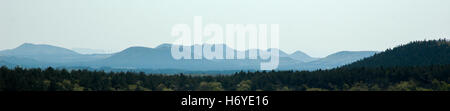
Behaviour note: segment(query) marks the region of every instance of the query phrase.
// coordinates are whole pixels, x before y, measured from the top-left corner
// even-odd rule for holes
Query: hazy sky
[[[450,38],[450,0],[219,0],[80,0],[0,0],[0,50],[14,48],[23,43],[49,44],[69,48],[90,48],[117,51],[133,46],[139,46],[154,47],[162,43],[171,43],[178,38],[170,36],[171,29],[174,24],[192,24],[194,16],[203,16],[203,24],[214,23],[223,25],[228,24],[270,24],[275,23],[280,24],[280,48],[286,52],[303,51],[315,57],[322,57],[338,51],[348,50],[352,51],[367,50],[374,50],[379,51],[415,40],[443,38]]]

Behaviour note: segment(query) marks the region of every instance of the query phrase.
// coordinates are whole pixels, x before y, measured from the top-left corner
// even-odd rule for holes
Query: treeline
[[[67,70],[63,69],[59,70],[50,67],[44,70],[38,68],[26,69],[18,67],[11,69],[4,66],[0,68],[0,90],[3,91],[175,91],[186,91],[190,90],[201,91],[300,91],[396,91],[450,91],[449,79],[450,71],[450,65],[433,65],[429,66],[393,67],[386,68],[382,67],[375,67],[367,68],[363,67],[355,68],[340,68],[328,70],[306,71],[272,71],[250,72],[241,72],[230,75],[190,75],[180,74],[174,75],[152,74],[129,72],[112,72],[79,70]]]
[[[399,66],[416,66],[441,65],[450,64],[450,41],[446,39],[440,39],[438,40],[433,40],[417,41],[411,42],[407,44],[398,46],[392,49],[388,49],[382,53],[378,53],[371,57],[363,59],[343,67],[377,67],[382,66],[386,67]]]

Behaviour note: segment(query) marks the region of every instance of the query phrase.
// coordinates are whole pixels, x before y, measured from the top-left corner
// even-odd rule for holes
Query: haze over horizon
[[[88,54],[86,55],[93,54],[111,54],[118,53],[130,48],[137,47],[153,48],[157,48],[161,46],[161,45],[165,45],[167,44],[171,45],[171,43],[166,43],[160,44],[154,47],[142,46],[131,46],[119,51],[114,52],[114,51],[109,50],[105,50],[92,48],[68,48],[66,47],[49,44],[30,43],[29,43],[27,42],[16,47],[9,49],[4,49],[0,50],[0,51],[13,50],[16,48],[20,47],[24,45],[33,46],[37,46],[48,45],[54,47],[63,48],[76,52],[80,54]],[[350,50],[344,50],[329,54],[323,57],[315,57],[310,55],[306,53],[309,56],[316,58],[323,58],[332,54],[339,53],[337,52],[352,51]],[[297,50],[293,52],[287,52],[281,49],[281,51],[282,51],[290,55],[296,53],[294,52],[300,51],[304,53],[303,51],[299,50]],[[237,51],[239,51],[238,49],[232,48],[233,49]],[[375,50],[363,50],[366,51],[373,51]],[[252,49],[248,49],[244,51],[247,51]],[[209,43],[204,43],[204,45],[207,44]],[[381,51],[374,51],[376,52],[380,52]],[[193,45],[189,45],[187,46],[191,46]],[[356,51],[354,52],[358,52],[360,51]],[[227,47],[229,47],[228,45]]]
[[[314,57],[323,57],[339,51],[380,51],[416,40],[450,38],[450,14],[450,1],[446,0],[341,0],[279,0],[275,1],[265,0],[250,0],[246,1],[234,0],[221,1],[209,0],[197,0],[193,1],[177,0],[152,1],[140,0],[96,0],[3,0],[0,3],[0,50],[15,48],[24,43],[45,44],[63,47],[68,49],[79,48],[99,49],[117,52],[133,46],[155,47],[164,43],[172,43],[177,37],[170,36],[171,27],[175,24],[192,24],[194,16],[203,16],[204,24],[215,23],[222,25],[229,24],[270,24],[275,23],[280,24],[280,49],[288,53],[292,53],[298,50],[302,51]]]

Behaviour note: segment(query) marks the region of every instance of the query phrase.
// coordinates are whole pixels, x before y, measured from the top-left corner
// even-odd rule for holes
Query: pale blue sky
[[[276,23],[280,24],[280,49],[289,52],[300,50],[316,57],[322,57],[338,51],[348,50],[352,51],[369,50],[379,51],[415,40],[443,38],[450,38],[450,0],[219,0],[80,0],[0,0],[0,50],[14,48],[25,42],[61,46],[67,48],[90,48],[117,51],[133,46],[139,46],[154,47],[162,43],[171,43],[178,38],[170,36],[171,27],[175,24],[183,23],[192,24],[193,16],[203,16],[203,23],[232,24],[269,24]]]

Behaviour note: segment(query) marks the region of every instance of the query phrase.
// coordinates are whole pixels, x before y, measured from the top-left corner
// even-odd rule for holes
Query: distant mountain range
[[[289,55],[290,58],[300,61],[305,62],[309,62],[314,61],[319,59],[321,58],[316,58],[312,57],[301,51],[297,51]]]
[[[25,43],[18,47],[10,50],[0,51],[0,56],[7,57],[15,57],[33,59],[37,61],[43,62],[46,63],[56,63],[54,64],[68,63],[81,62],[92,61],[109,57],[112,54],[89,54],[91,55],[80,54],[74,51],[67,49],[59,47],[48,45],[39,45],[27,43]],[[9,61],[12,63],[17,63],[14,61]]]
[[[115,70],[131,70],[151,72],[167,72],[174,73],[200,71],[206,72],[217,71],[223,71],[227,72],[231,71],[250,70],[259,70],[260,62],[265,61],[260,59],[214,60],[200,59],[202,60],[176,60],[171,57],[171,44],[162,44],[159,46],[154,48],[142,47],[130,47],[120,52],[109,54],[81,54],[69,49],[43,44],[34,44],[26,43],[14,49],[0,51],[0,65],[14,66],[17,65],[24,67],[49,67],[47,66],[66,68],[86,68],[102,70],[106,69]],[[279,50],[280,52],[280,57],[279,70],[307,70],[326,69],[333,68],[351,63],[364,58],[371,56],[378,52],[372,51],[344,51],[335,53],[323,58],[314,58],[300,51],[297,51],[291,54],[286,53],[278,49],[268,49],[271,50]],[[222,45],[226,49],[234,50],[229,47]],[[209,43],[201,46],[211,45]],[[249,50],[246,51],[248,55]]]

